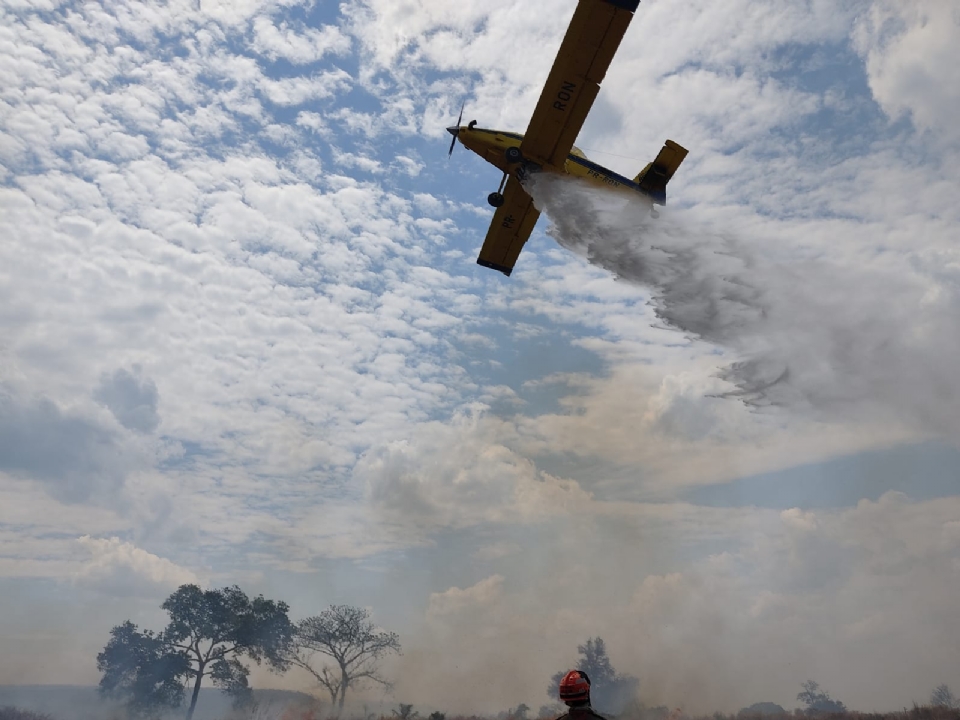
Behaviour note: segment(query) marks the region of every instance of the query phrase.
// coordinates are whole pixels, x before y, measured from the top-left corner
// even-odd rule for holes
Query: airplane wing
[[[640,0],[579,0],[578,4],[519,149],[526,159],[546,165],[562,167],[598,93],[600,84],[625,33]]]
[[[532,232],[540,213],[533,205],[532,199],[523,188],[519,180],[511,175],[508,180],[504,192],[504,203],[496,211],[477,260],[479,265],[499,271],[508,276],[512,271],[523,246]]]

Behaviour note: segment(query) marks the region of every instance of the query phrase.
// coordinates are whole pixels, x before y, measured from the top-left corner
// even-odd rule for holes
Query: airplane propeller
[[[465,99],[462,104],[459,116],[456,125],[451,127],[447,127],[447,131],[453,136],[448,153],[448,157],[452,156],[453,150],[459,133],[460,123],[461,123],[465,104]]]

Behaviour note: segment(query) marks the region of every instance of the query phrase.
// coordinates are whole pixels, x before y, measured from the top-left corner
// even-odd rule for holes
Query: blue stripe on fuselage
[[[630,180],[625,177],[613,172],[606,168],[582,157],[573,154],[569,154],[568,159],[592,171],[601,181],[605,178],[625,186],[636,191],[643,192],[639,185]]]

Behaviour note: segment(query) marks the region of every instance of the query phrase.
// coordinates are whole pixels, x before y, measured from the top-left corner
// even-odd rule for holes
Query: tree
[[[808,680],[802,684],[803,691],[797,695],[797,700],[805,704],[805,712],[809,715],[815,715],[825,713],[841,713],[847,711],[844,703],[832,699],[827,692],[820,690],[819,684],[812,680]]]
[[[940,684],[931,692],[930,703],[933,706],[950,708],[951,709],[960,709],[960,704],[950,689],[946,684]]]
[[[392,711],[394,716],[395,716],[400,720],[414,720],[419,717],[419,713],[413,710],[413,705],[400,703],[397,710]]]
[[[765,716],[767,715],[780,716],[786,715],[786,710],[781,706],[775,703],[769,702],[758,702],[742,709],[737,714],[737,718],[745,718]]]
[[[368,681],[390,687],[389,683],[378,674],[378,666],[381,659],[389,653],[402,654],[398,634],[378,629],[371,620],[367,609],[343,605],[332,605],[318,615],[304,619],[296,626],[292,651],[289,657],[291,663],[309,672],[330,694],[332,703],[342,712],[347,690]],[[323,665],[318,668],[315,658],[317,654],[332,659],[334,668]]]
[[[261,595],[251,599],[236,586],[206,591],[195,585],[182,585],[160,606],[171,616],[167,627],[162,633],[142,632],[128,621],[112,629],[110,641],[98,658],[98,669],[103,675],[99,686],[102,694],[126,701],[131,710],[140,715],[154,714],[161,709],[180,707],[183,702],[185,685],[192,682],[193,688],[185,720],[192,720],[203,679],[208,676],[213,684],[232,695],[237,705],[249,700],[251,695],[247,679],[249,671],[239,660],[243,656],[259,664],[265,660],[270,668],[277,671],[286,669],[293,628],[287,615],[288,607],[285,603],[267,600]]]
[[[190,664],[185,654],[170,647],[163,637],[148,631],[141,631],[129,620],[111,630],[111,637],[104,649],[97,657],[97,668],[103,675],[98,688],[104,696],[127,700],[128,709],[134,716],[147,716],[155,714],[161,709],[181,707],[183,701],[184,685],[190,671]]]
[[[629,701],[636,696],[639,685],[639,679],[635,677],[616,673],[608,656],[603,639],[599,637],[589,638],[585,644],[578,646],[578,652],[581,656],[576,665],[576,669],[586,672],[591,682],[591,702],[601,713],[617,715]],[[567,671],[561,671],[552,676],[548,694],[555,699],[559,699],[559,683]]]

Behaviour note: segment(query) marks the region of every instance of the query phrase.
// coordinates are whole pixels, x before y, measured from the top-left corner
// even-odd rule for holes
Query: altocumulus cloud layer
[[[956,486],[932,496],[913,491],[910,467],[844,502],[842,472],[811,508],[758,506],[750,495],[698,505],[697,487],[847,455],[922,440],[956,441],[957,182],[958,18],[949,3],[657,2],[643,3],[577,145],[631,178],[669,136],[692,150],[671,188],[671,206],[656,223],[609,198],[562,186],[539,192],[549,214],[509,281],[472,265],[490,215],[482,200],[499,177],[463,151],[445,165],[443,131],[463,99],[481,125],[523,130],[573,7],[573,1],[425,3],[186,2],[97,5],[50,1],[3,3],[0,39],[0,572],[5,606],[0,634],[23,650],[0,660],[0,682],[95,682],[94,658],[111,626],[127,617],[156,626],[160,601],[177,583],[234,584],[289,601],[296,617],[335,601],[366,605],[405,641],[393,699],[471,712],[543,703],[545,681],[589,634],[606,636],[617,667],[641,676],[644,699],[708,711],[768,699],[790,706],[801,681],[812,675],[854,708],[889,708],[923,697],[959,659],[951,615],[960,565]],[[294,676],[255,681],[306,687]]]

